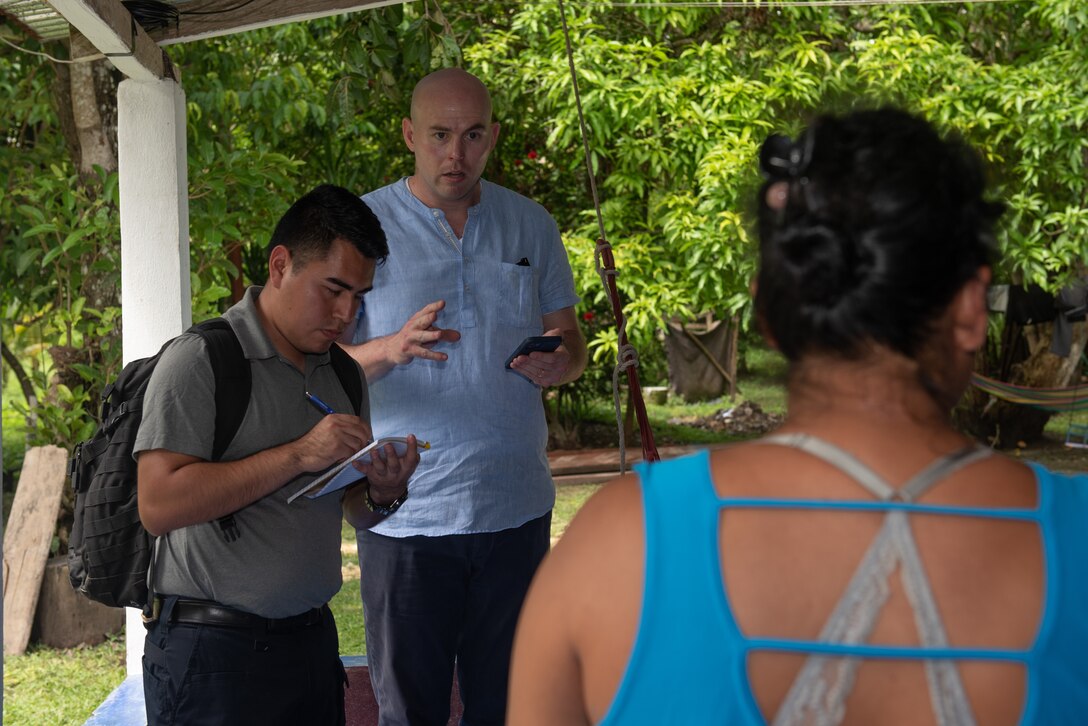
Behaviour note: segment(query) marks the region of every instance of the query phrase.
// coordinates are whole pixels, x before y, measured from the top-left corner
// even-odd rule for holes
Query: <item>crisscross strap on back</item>
[[[888,583],[897,566],[901,566],[901,575],[923,647],[947,647],[947,636],[905,512],[895,510],[887,512],[881,529],[870,546],[820,634],[821,642],[857,644],[866,643],[890,594]],[[832,658],[820,655],[810,655],[803,666],[774,719],[775,726],[819,726],[841,722],[861,659],[854,657]],[[992,453],[989,449],[973,445],[939,458],[897,490],[847,451],[808,434],[776,434],[759,441],[800,449],[839,468],[883,501],[912,501],[951,473]],[[926,660],[925,669],[935,716],[938,725],[970,725],[976,723],[953,660]]]
[[[792,434],[775,434],[759,439],[756,443],[770,443],[798,449],[823,460],[844,472],[882,501],[914,501],[932,486],[957,470],[977,460],[989,457],[993,453],[990,449],[976,445],[970,445],[937,459],[897,490],[889,485],[883,478],[848,452],[836,446],[809,434],[796,433]]]

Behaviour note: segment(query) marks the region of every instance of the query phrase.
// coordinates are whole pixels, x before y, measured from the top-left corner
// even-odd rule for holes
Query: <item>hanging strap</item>
[[[626,471],[626,450],[619,391],[619,374],[625,370],[627,376],[629,392],[639,428],[644,461],[656,461],[660,459],[646,412],[637,370],[639,364],[637,350],[628,342],[625,319],[615,279],[617,275],[611,246],[607,241],[599,199],[596,186],[588,137],[574,62],[573,51],[563,0],[558,0],[568,62],[580,126],[588,178],[598,225],[599,236],[595,252],[596,269],[607,292],[618,329],[617,363],[613,372],[613,398],[618,432],[621,474]]]

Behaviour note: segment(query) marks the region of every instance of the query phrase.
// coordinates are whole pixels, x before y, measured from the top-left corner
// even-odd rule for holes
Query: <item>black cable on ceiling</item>
[[[131,14],[134,20],[146,31],[150,31],[169,28],[172,24],[177,29],[179,22],[179,13],[175,6],[156,0],[122,0],[122,4]]]
[[[181,16],[192,16],[215,15],[233,12],[251,4],[255,0],[245,0],[232,6],[214,10],[197,11],[180,9],[176,6],[160,0],[122,0],[122,4],[131,14],[136,22],[147,31],[166,29],[173,26],[176,30],[179,26]]]

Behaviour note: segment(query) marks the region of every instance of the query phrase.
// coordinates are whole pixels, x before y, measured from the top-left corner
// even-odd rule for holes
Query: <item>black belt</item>
[[[170,619],[172,623],[178,623],[264,630],[270,632],[287,632],[313,626],[322,623],[325,607],[312,609],[297,615],[278,619],[266,618],[253,614],[229,608],[213,602],[194,600],[178,599],[174,605]]]

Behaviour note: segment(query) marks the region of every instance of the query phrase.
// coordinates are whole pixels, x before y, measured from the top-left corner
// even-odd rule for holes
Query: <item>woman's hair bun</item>
[[[756,309],[781,349],[791,360],[813,348],[854,352],[873,341],[912,356],[956,291],[988,261],[993,247],[992,227],[1001,207],[983,199],[984,179],[979,155],[956,138],[942,138],[927,121],[902,111],[889,108],[818,118],[796,141],[780,135],[770,136],[760,151],[760,168],[766,180],[759,193],[760,266]]]
[[[781,260],[782,271],[797,289],[799,302],[804,305],[824,306],[830,308],[843,298],[856,283],[857,273],[854,254],[849,240],[827,225],[813,224],[803,227],[795,226],[785,231],[776,241]]]

